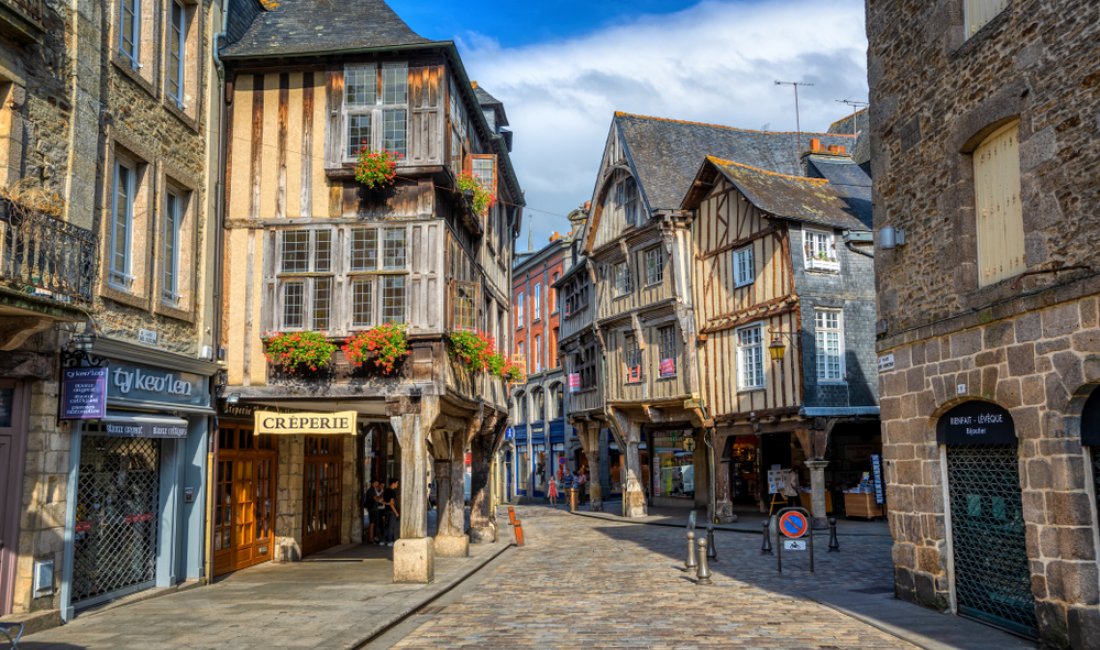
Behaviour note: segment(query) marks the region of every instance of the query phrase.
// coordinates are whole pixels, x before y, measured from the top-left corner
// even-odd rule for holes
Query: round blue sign
[[[785,537],[793,539],[800,538],[808,532],[809,528],[809,523],[807,517],[799,511],[792,511],[784,514],[780,517],[778,523],[779,529]]]

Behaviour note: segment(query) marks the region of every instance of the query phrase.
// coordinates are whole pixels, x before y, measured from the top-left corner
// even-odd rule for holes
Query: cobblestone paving
[[[915,646],[805,598],[804,593],[834,589],[861,590],[871,593],[891,590],[890,541],[888,537],[841,538],[841,553],[826,553],[827,536],[818,537],[816,576],[809,573],[806,554],[784,554],[784,574],[776,573],[774,557],[760,556],[760,536],[727,532],[715,533],[720,562],[713,566],[713,586],[696,585],[680,569],[687,551],[683,529],[620,523],[576,516],[546,507],[516,508],[527,536],[527,546],[513,551],[487,570],[476,590],[428,617],[425,623],[396,644],[397,648],[481,647],[612,648],[750,647],[757,648],[911,648]]]

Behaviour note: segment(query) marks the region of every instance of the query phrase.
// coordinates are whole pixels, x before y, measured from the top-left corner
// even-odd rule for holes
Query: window
[[[554,399],[553,403],[554,409],[552,416],[554,418],[560,418],[565,414],[564,405],[564,390],[561,383],[556,383],[552,388]]]
[[[633,383],[642,381],[642,362],[641,351],[636,336],[632,333],[628,333],[624,335],[623,344],[623,361],[625,368],[626,383]]]
[[[658,284],[663,281],[664,250],[659,246],[648,249],[644,253],[644,262],[647,286]]]
[[[615,184],[615,203],[617,211],[621,209],[626,225],[641,226],[641,215],[640,204],[637,185],[634,177],[626,177]]]
[[[964,26],[966,39],[972,36],[1006,8],[1009,0],[964,0]]]
[[[521,392],[516,399],[519,405],[520,417],[520,422],[526,423],[528,420],[528,405],[527,396]]]
[[[489,155],[479,154],[470,156],[471,173],[481,184],[484,188],[488,189],[495,194],[497,190],[496,181],[496,159],[495,155]]]
[[[980,287],[1017,275],[1025,270],[1023,228],[1018,140],[1018,122],[1014,122],[996,131],[984,140],[973,153],[977,246]]]
[[[332,290],[333,286],[332,265],[332,230],[289,230],[280,233],[278,284],[281,307],[278,311],[279,327],[284,330],[307,329],[323,332],[332,326]]]
[[[548,294],[548,300],[550,304],[550,310],[552,314],[558,312],[558,304],[560,300],[559,289],[553,287]],[[560,278],[560,273],[555,272],[552,276],[552,285],[557,285]]]
[[[521,292],[517,295],[515,308],[516,318],[516,329],[524,327],[524,314],[525,296],[524,292]]]
[[[537,373],[542,371],[542,348],[541,344],[542,340],[540,335],[534,335],[533,342],[532,352],[534,372]]]
[[[579,390],[586,390],[596,387],[596,364],[597,354],[594,345],[590,345],[581,351],[573,354],[573,373],[580,375],[580,386]]]
[[[614,265],[615,289],[616,297],[625,296],[633,291],[633,281],[628,262],[623,262]]]
[[[184,216],[185,199],[175,190],[169,190],[166,194],[163,235],[162,282],[161,291],[162,299],[167,305],[176,306],[180,300],[180,261],[181,233]]]
[[[676,375],[676,361],[678,354],[678,348],[676,330],[674,325],[659,327],[658,332],[659,352],[660,356],[659,377],[670,377]]]
[[[533,288],[532,295],[532,308],[531,319],[533,323],[541,319],[541,283],[536,283]]]
[[[735,287],[740,287],[751,285],[755,279],[754,272],[755,274],[753,249],[750,245],[744,248],[736,249],[733,253],[733,261],[734,283]]]
[[[556,368],[559,367],[558,349],[559,333],[559,327],[554,327],[551,331],[548,352],[550,361],[548,365],[552,368]]]
[[[455,282],[454,287],[454,329],[476,330],[476,303],[478,288],[477,282]]]
[[[355,271],[376,270],[378,263],[378,230],[374,228],[359,228],[351,231],[350,270]]]
[[[141,25],[140,0],[119,0],[118,50],[121,55],[128,60],[135,70],[141,68],[140,55]]]
[[[167,46],[167,61],[166,65],[167,81],[167,91],[169,98],[175,101],[178,107],[183,108],[184,104],[184,95],[185,71],[187,36],[187,13],[185,8],[179,0],[173,0],[170,4]]]
[[[817,309],[815,313],[815,327],[817,378],[819,382],[844,382],[844,350],[841,312],[837,310],[827,310]]]
[[[352,328],[368,328],[374,325],[374,311],[375,307],[374,294],[374,279],[357,278],[351,280],[351,292]]]
[[[805,243],[804,247],[806,268],[810,270],[829,270],[834,271],[839,269],[834,235],[830,232],[806,229],[804,233]]]
[[[405,275],[399,276],[382,276],[381,281],[381,323],[405,323],[407,310],[406,281]]]
[[[388,150],[404,156],[407,151],[408,70],[406,63],[386,63],[381,65],[381,75],[377,64],[361,64],[345,66],[343,115],[344,137],[344,160],[353,160],[364,147],[373,151]]]
[[[519,357],[518,363],[523,366],[523,370],[525,374],[529,372],[529,368],[527,366],[526,350],[524,341],[520,341],[516,343],[517,356]]]
[[[544,421],[546,418],[546,408],[545,391],[541,389],[535,389],[534,393],[536,421]]]
[[[126,291],[130,290],[134,277],[131,272],[132,259],[131,255],[137,185],[137,166],[121,161],[116,161],[110,230],[110,246],[109,283]]]
[[[387,228],[383,229],[383,269],[388,270],[394,270],[405,269],[407,264],[407,230],[403,227],[398,228]]]
[[[738,375],[738,389],[743,390],[759,389],[764,387],[764,377],[762,331],[762,325],[754,325],[737,330],[737,337],[738,353],[737,357]]]

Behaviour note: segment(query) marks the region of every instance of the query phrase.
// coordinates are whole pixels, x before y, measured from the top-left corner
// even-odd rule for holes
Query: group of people
[[[585,487],[587,483],[587,476],[584,470],[579,471],[575,471],[570,475],[563,475],[559,477],[551,477],[547,487],[547,496],[551,505],[556,505],[559,494],[559,488],[558,483],[561,482],[564,489],[572,488],[576,488],[578,491],[579,502],[583,502],[585,493]]]
[[[398,536],[400,526],[399,479],[393,478],[388,481],[388,486],[378,479],[373,479],[369,488],[364,496],[362,505],[367,522],[365,543],[389,546],[393,545]]]

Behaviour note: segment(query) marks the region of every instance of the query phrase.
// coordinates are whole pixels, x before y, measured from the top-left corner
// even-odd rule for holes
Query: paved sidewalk
[[[245,648],[353,648],[420,608],[508,549],[511,533],[505,518],[497,544],[470,546],[471,557],[459,559],[436,558],[435,582],[429,585],[393,585],[391,548],[372,546],[344,546],[291,565],[266,564],[237,572],[209,586],[195,588],[80,616],[67,625],[25,637],[19,648],[30,650],[84,648],[122,650]]]

